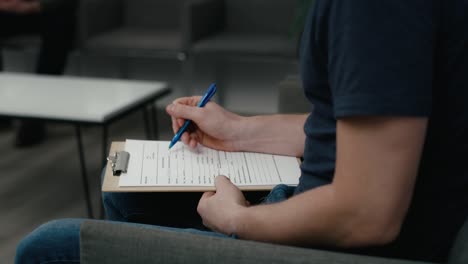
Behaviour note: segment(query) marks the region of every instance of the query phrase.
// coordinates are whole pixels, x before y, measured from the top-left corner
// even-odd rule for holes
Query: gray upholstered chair
[[[296,1],[285,0],[199,0],[191,2],[188,13],[192,30],[189,40],[191,44],[190,51],[195,54],[208,53],[218,56],[236,56],[243,55],[294,58],[296,53],[297,38],[292,35],[292,29],[296,8]]]
[[[327,251],[284,246],[248,241],[221,238],[150,229],[139,226],[133,226],[123,225],[116,222],[99,222],[90,220],[82,224],[80,233],[81,259],[81,264],[160,263],[175,263],[232,264],[245,263],[260,264],[283,263],[344,264],[422,264],[427,262],[410,261],[340,253]],[[457,238],[453,245],[447,264],[468,264],[468,221],[466,221],[464,227],[460,230]]]
[[[183,30],[183,7],[186,0],[81,0],[80,17],[80,46],[84,54],[99,55],[126,58],[159,58],[184,60],[186,48]]]

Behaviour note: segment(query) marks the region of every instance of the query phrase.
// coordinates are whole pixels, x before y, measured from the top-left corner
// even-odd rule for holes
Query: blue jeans
[[[229,238],[230,237],[223,234],[209,231],[202,227],[200,218],[196,212],[196,207],[200,194],[190,193],[103,193],[103,201],[108,220],[125,222],[129,225],[139,225],[151,228]],[[63,219],[49,222],[40,226],[21,241],[17,248],[15,263],[19,264],[40,263],[80,263],[80,246],[79,242],[80,224],[87,219]],[[285,200],[293,194],[295,188],[284,185],[278,185],[260,202],[265,203],[273,203]],[[258,196],[257,194],[247,193],[245,197]],[[168,217],[169,213],[174,213],[177,217]],[[183,203],[185,207],[177,207]]]

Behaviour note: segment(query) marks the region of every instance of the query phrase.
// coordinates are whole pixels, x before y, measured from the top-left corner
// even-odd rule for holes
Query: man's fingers
[[[217,191],[221,191],[230,188],[235,187],[235,186],[230,180],[230,179],[225,176],[221,175],[220,175],[215,178],[215,183],[216,189]]]
[[[199,96],[192,96],[190,97],[185,97],[179,98],[173,101],[173,104],[180,104],[192,106],[196,106],[201,99],[203,97]]]
[[[179,104],[171,104],[168,108],[168,113],[172,116],[176,117],[177,118],[192,120],[196,122],[199,121],[202,115],[201,113],[203,109],[195,106],[190,106]]]
[[[176,118],[171,116],[172,126],[172,127],[174,134],[176,134],[179,128],[177,124],[177,120]]]
[[[203,208],[205,208],[206,200],[215,195],[215,192],[204,192],[199,201],[197,208],[197,212],[201,215],[203,212]]]
[[[215,192],[204,192],[202,196],[198,202],[197,211],[200,216],[204,214],[203,213],[206,208],[206,203],[208,199],[215,195]]]
[[[215,196],[215,192],[204,192],[203,195],[202,195],[200,200],[209,198],[213,196],[214,194]]]
[[[198,142],[193,138],[191,138],[189,143],[189,147],[193,149],[195,149],[197,146]]]
[[[190,137],[188,133],[186,132],[184,133],[183,133],[180,139],[184,144],[189,145],[190,141]]]
[[[176,119],[177,121],[177,125],[180,127],[182,127],[185,121],[186,120],[178,118]]]
[[[201,99],[201,96],[194,96],[188,97],[179,98],[173,101],[173,103],[167,106],[166,110],[168,114],[177,118],[183,119],[187,119],[197,121],[201,115],[201,109],[197,107],[197,105]]]

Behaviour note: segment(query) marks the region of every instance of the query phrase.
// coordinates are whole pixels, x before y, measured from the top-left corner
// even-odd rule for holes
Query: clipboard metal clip
[[[114,177],[115,176],[120,176],[122,172],[126,174],[127,170],[130,155],[128,152],[124,151],[118,151],[112,156],[110,156],[106,159],[110,162]]]

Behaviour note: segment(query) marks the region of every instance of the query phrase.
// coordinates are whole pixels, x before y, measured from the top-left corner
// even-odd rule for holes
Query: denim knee
[[[142,204],[152,200],[146,198],[147,194],[143,193],[128,193],[106,192],[102,192],[101,195],[102,201],[106,216],[106,219],[114,221],[127,222],[131,222],[130,216],[134,215],[136,213],[141,213],[140,207]],[[101,185],[103,184],[105,175],[106,167],[104,167],[101,173]]]
[[[280,185],[276,185],[264,200],[262,203],[265,204],[271,204],[281,202],[286,200],[292,196],[295,190],[295,187],[282,184],[278,184]]]
[[[102,199],[103,205],[107,219],[117,221],[122,221],[127,222],[128,220],[125,215],[122,211],[123,209],[120,207],[125,207],[121,204],[124,202],[125,198],[121,196],[125,196],[124,194],[120,193],[103,192],[102,195]]]
[[[126,221],[125,217],[121,214],[119,209],[118,208],[118,204],[119,204],[118,200],[120,199],[118,193],[104,192],[101,193],[101,198],[103,205],[105,213],[107,219],[111,220],[120,221]],[[104,167],[101,172],[101,187],[103,184],[105,175],[106,167]]]
[[[15,264],[44,263],[46,262],[75,263],[79,262],[80,256],[79,240],[80,226],[83,220],[79,219],[64,219],[51,221],[40,226],[21,240],[17,247],[15,259]]]

